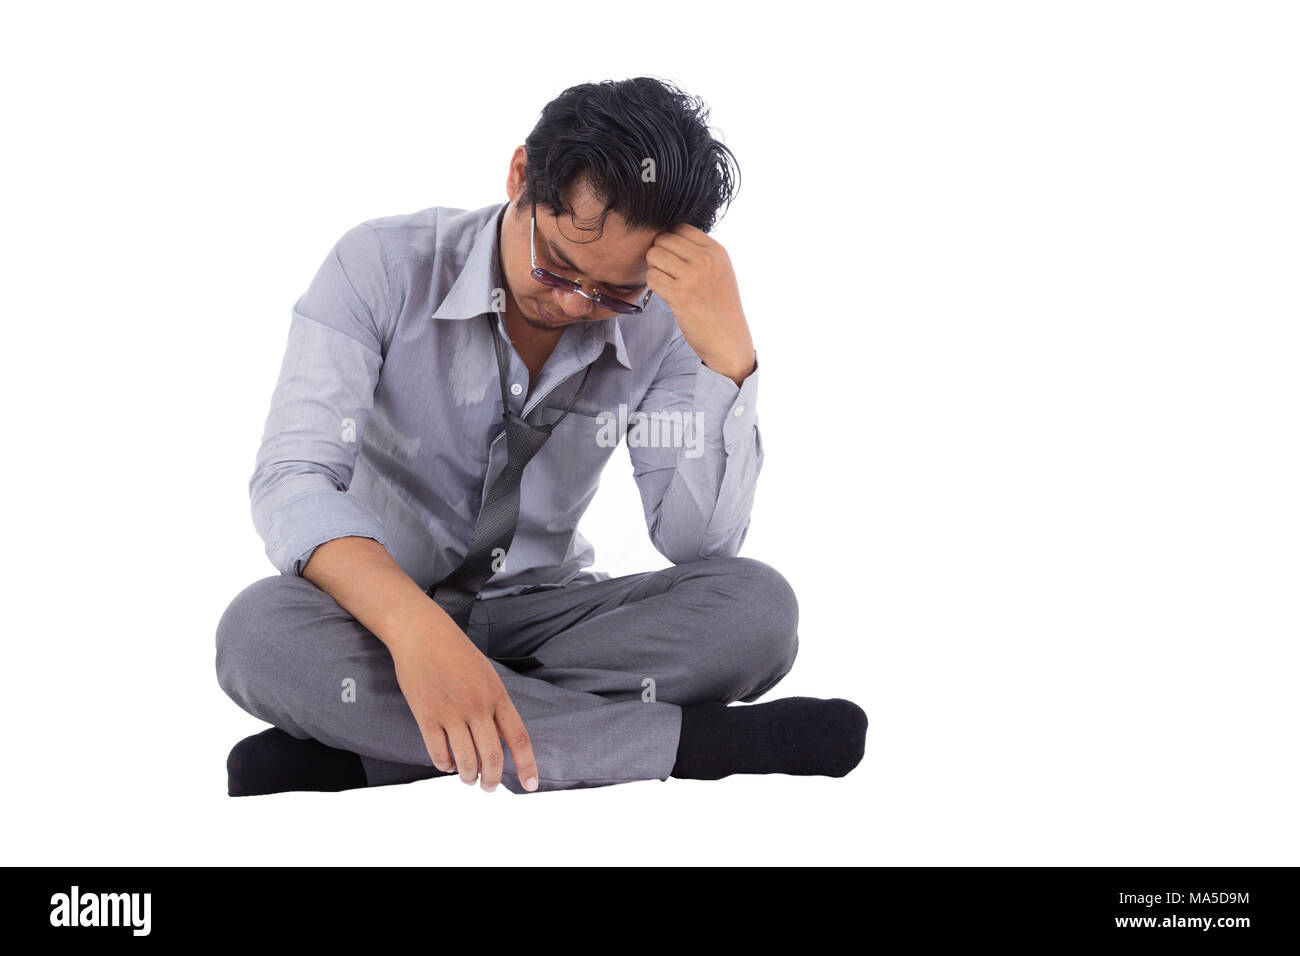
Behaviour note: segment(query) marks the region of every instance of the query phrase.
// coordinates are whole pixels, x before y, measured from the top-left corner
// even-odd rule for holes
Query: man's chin
[[[541,306],[537,306],[538,317],[534,319],[524,315],[527,324],[534,328],[542,330],[555,330],[565,327],[579,320],[548,316]]]

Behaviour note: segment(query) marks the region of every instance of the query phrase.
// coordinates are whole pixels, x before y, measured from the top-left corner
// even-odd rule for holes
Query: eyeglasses
[[[532,205],[532,222],[530,229],[531,276],[548,287],[568,291],[574,291],[596,303],[607,310],[623,314],[634,314],[641,313],[653,293],[649,289],[639,305],[630,303],[598,291],[588,294],[582,287],[582,283],[561,276],[537,266],[535,244],[535,217],[536,201]]]

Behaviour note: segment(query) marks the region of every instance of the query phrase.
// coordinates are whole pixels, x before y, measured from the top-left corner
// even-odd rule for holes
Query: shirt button
[[[518,383],[515,383],[510,386],[510,391],[512,395],[519,396],[523,391],[522,385]]]
[[[745,405],[739,405],[735,407],[735,408],[733,413],[735,417],[740,417],[744,413],[745,409]]]

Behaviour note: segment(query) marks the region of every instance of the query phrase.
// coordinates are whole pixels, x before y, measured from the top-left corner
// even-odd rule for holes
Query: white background
[[[3,791],[5,862],[50,864],[465,863],[1293,864],[1297,860],[1297,427],[1300,30],[1289,5],[1228,3],[566,4],[70,4],[9,9],[0,33],[0,79],[6,92],[3,203],[6,566]],[[439,205],[472,209],[503,200],[508,161],[547,101],[577,83],[648,74],[671,80],[709,102],[714,130],[738,155],[742,189],[714,236],[730,251],[763,366],[759,410],[766,460],[745,553],[781,568],[801,599],[801,657],[773,696],[850,697],[871,719],[865,761],[847,778],[729,777],[522,796],[442,780],[344,793],[228,798],[223,760],[236,740],[265,727],[223,695],[214,675],[214,626],[233,595],[272,569],[252,528],[246,491],[295,301],[337,237],[362,220]],[[616,453],[584,527],[602,568],[618,575],[664,565],[648,542],[625,451]]]

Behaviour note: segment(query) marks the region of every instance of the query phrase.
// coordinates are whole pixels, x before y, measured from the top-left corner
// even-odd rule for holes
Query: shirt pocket
[[[575,471],[590,471],[602,468],[622,439],[618,416],[610,411],[589,414],[573,409],[554,425],[551,436],[543,450],[550,453],[548,457],[563,466],[568,463]],[[558,418],[563,409],[547,409],[544,413],[552,420]]]
[[[573,410],[554,425],[550,437],[527,467],[524,479],[539,506],[553,518],[548,523],[557,529],[576,519],[594,495],[602,472],[620,439],[617,416],[606,413],[589,415]],[[553,422],[562,410],[546,408],[537,418]]]

